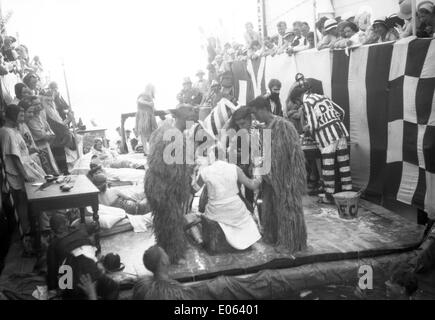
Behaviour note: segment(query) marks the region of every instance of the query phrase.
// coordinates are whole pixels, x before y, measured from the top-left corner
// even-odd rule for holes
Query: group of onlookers
[[[58,85],[54,82],[48,83],[43,74],[43,66],[37,56],[30,60],[28,48],[11,36],[0,36],[1,51],[0,56],[0,76],[1,82],[0,95],[1,107],[0,128],[1,166],[2,172],[0,176],[2,188],[1,198],[3,202],[8,200],[11,194],[17,216],[26,253],[32,253],[31,245],[30,226],[24,183],[29,182],[41,181],[48,175],[56,175],[67,174],[79,155],[75,136],[71,127],[75,124],[71,108],[59,92]]]
[[[291,24],[292,28],[283,20],[277,23],[277,32],[275,36],[263,38],[255,29],[251,22],[246,23],[244,36],[245,44],[233,43],[227,43],[222,47],[216,38],[209,38],[207,47],[208,57],[208,67],[210,83],[214,80],[218,81],[220,76],[227,71],[231,71],[231,62],[283,54],[293,55],[298,52],[315,48],[317,43],[317,49],[342,49],[361,45],[393,41],[413,35],[413,24],[411,0],[399,0],[400,11],[387,17],[381,17],[374,19],[368,9],[350,17],[338,17],[334,18],[322,17],[315,23],[315,30],[311,30],[310,26],[307,22],[297,21]],[[422,38],[433,38],[435,30],[435,19],[434,2],[430,0],[425,0],[418,3],[417,8],[416,35]]]

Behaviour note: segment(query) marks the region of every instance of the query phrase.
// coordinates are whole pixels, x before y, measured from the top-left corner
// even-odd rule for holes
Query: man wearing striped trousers
[[[343,123],[344,114],[344,110],[334,103],[328,98],[321,95],[309,93],[306,87],[300,86],[292,90],[291,97],[292,102],[303,105],[304,114],[306,123],[304,131],[312,136],[318,144],[322,158],[322,173],[327,202],[333,202],[332,194],[336,193],[336,169],[338,168],[342,191],[352,191],[352,182],[350,166],[350,152],[347,141],[349,135],[347,130]]]

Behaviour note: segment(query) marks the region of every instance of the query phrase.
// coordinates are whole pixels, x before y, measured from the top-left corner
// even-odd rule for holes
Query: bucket
[[[357,218],[358,214],[358,209],[359,209],[358,205],[361,194],[361,192],[356,192],[351,191],[347,192],[343,192],[339,193],[333,195],[336,205],[338,209],[339,215],[342,219],[348,219],[348,220]]]

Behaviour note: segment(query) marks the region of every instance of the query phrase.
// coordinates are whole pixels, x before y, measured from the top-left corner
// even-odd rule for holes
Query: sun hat
[[[338,25],[337,21],[334,19],[330,19],[326,20],[326,21],[324,25],[324,31],[329,31],[337,27]]]

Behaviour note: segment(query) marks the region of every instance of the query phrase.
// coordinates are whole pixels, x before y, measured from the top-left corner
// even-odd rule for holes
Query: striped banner
[[[365,46],[352,50],[347,54],[344,50],[332,51],[327,50],[302,52],[292,57],[284,55],[267,58],[264,66],[265,84],[273,78],[279,79],[283,84],[281,100],[285,100],[296,73],[301,72],[306,76],[320,80],[326,95],[332,97],[333,101],[346,111],[345,124],[349,131],[352,143],[351,158],[352,176],[355,188],[364,188],[368,194],[394,199],[426,211],[435,215],[435,39],[416,39],[411,37],[397,42]],[[258,93],[261,76],[262,64],[255,68],[253,64],[242,78],[235,74],[236,79],[250,80],[246,85],[246,96],[247,101],[254,98],[253,93]],[[262,85],[261,94],[266,93]],[[244,74],[240,69],[238,75]],[[260,69],[260,79],[257,73]],[[254,85],[251,78],[256,80]]]

